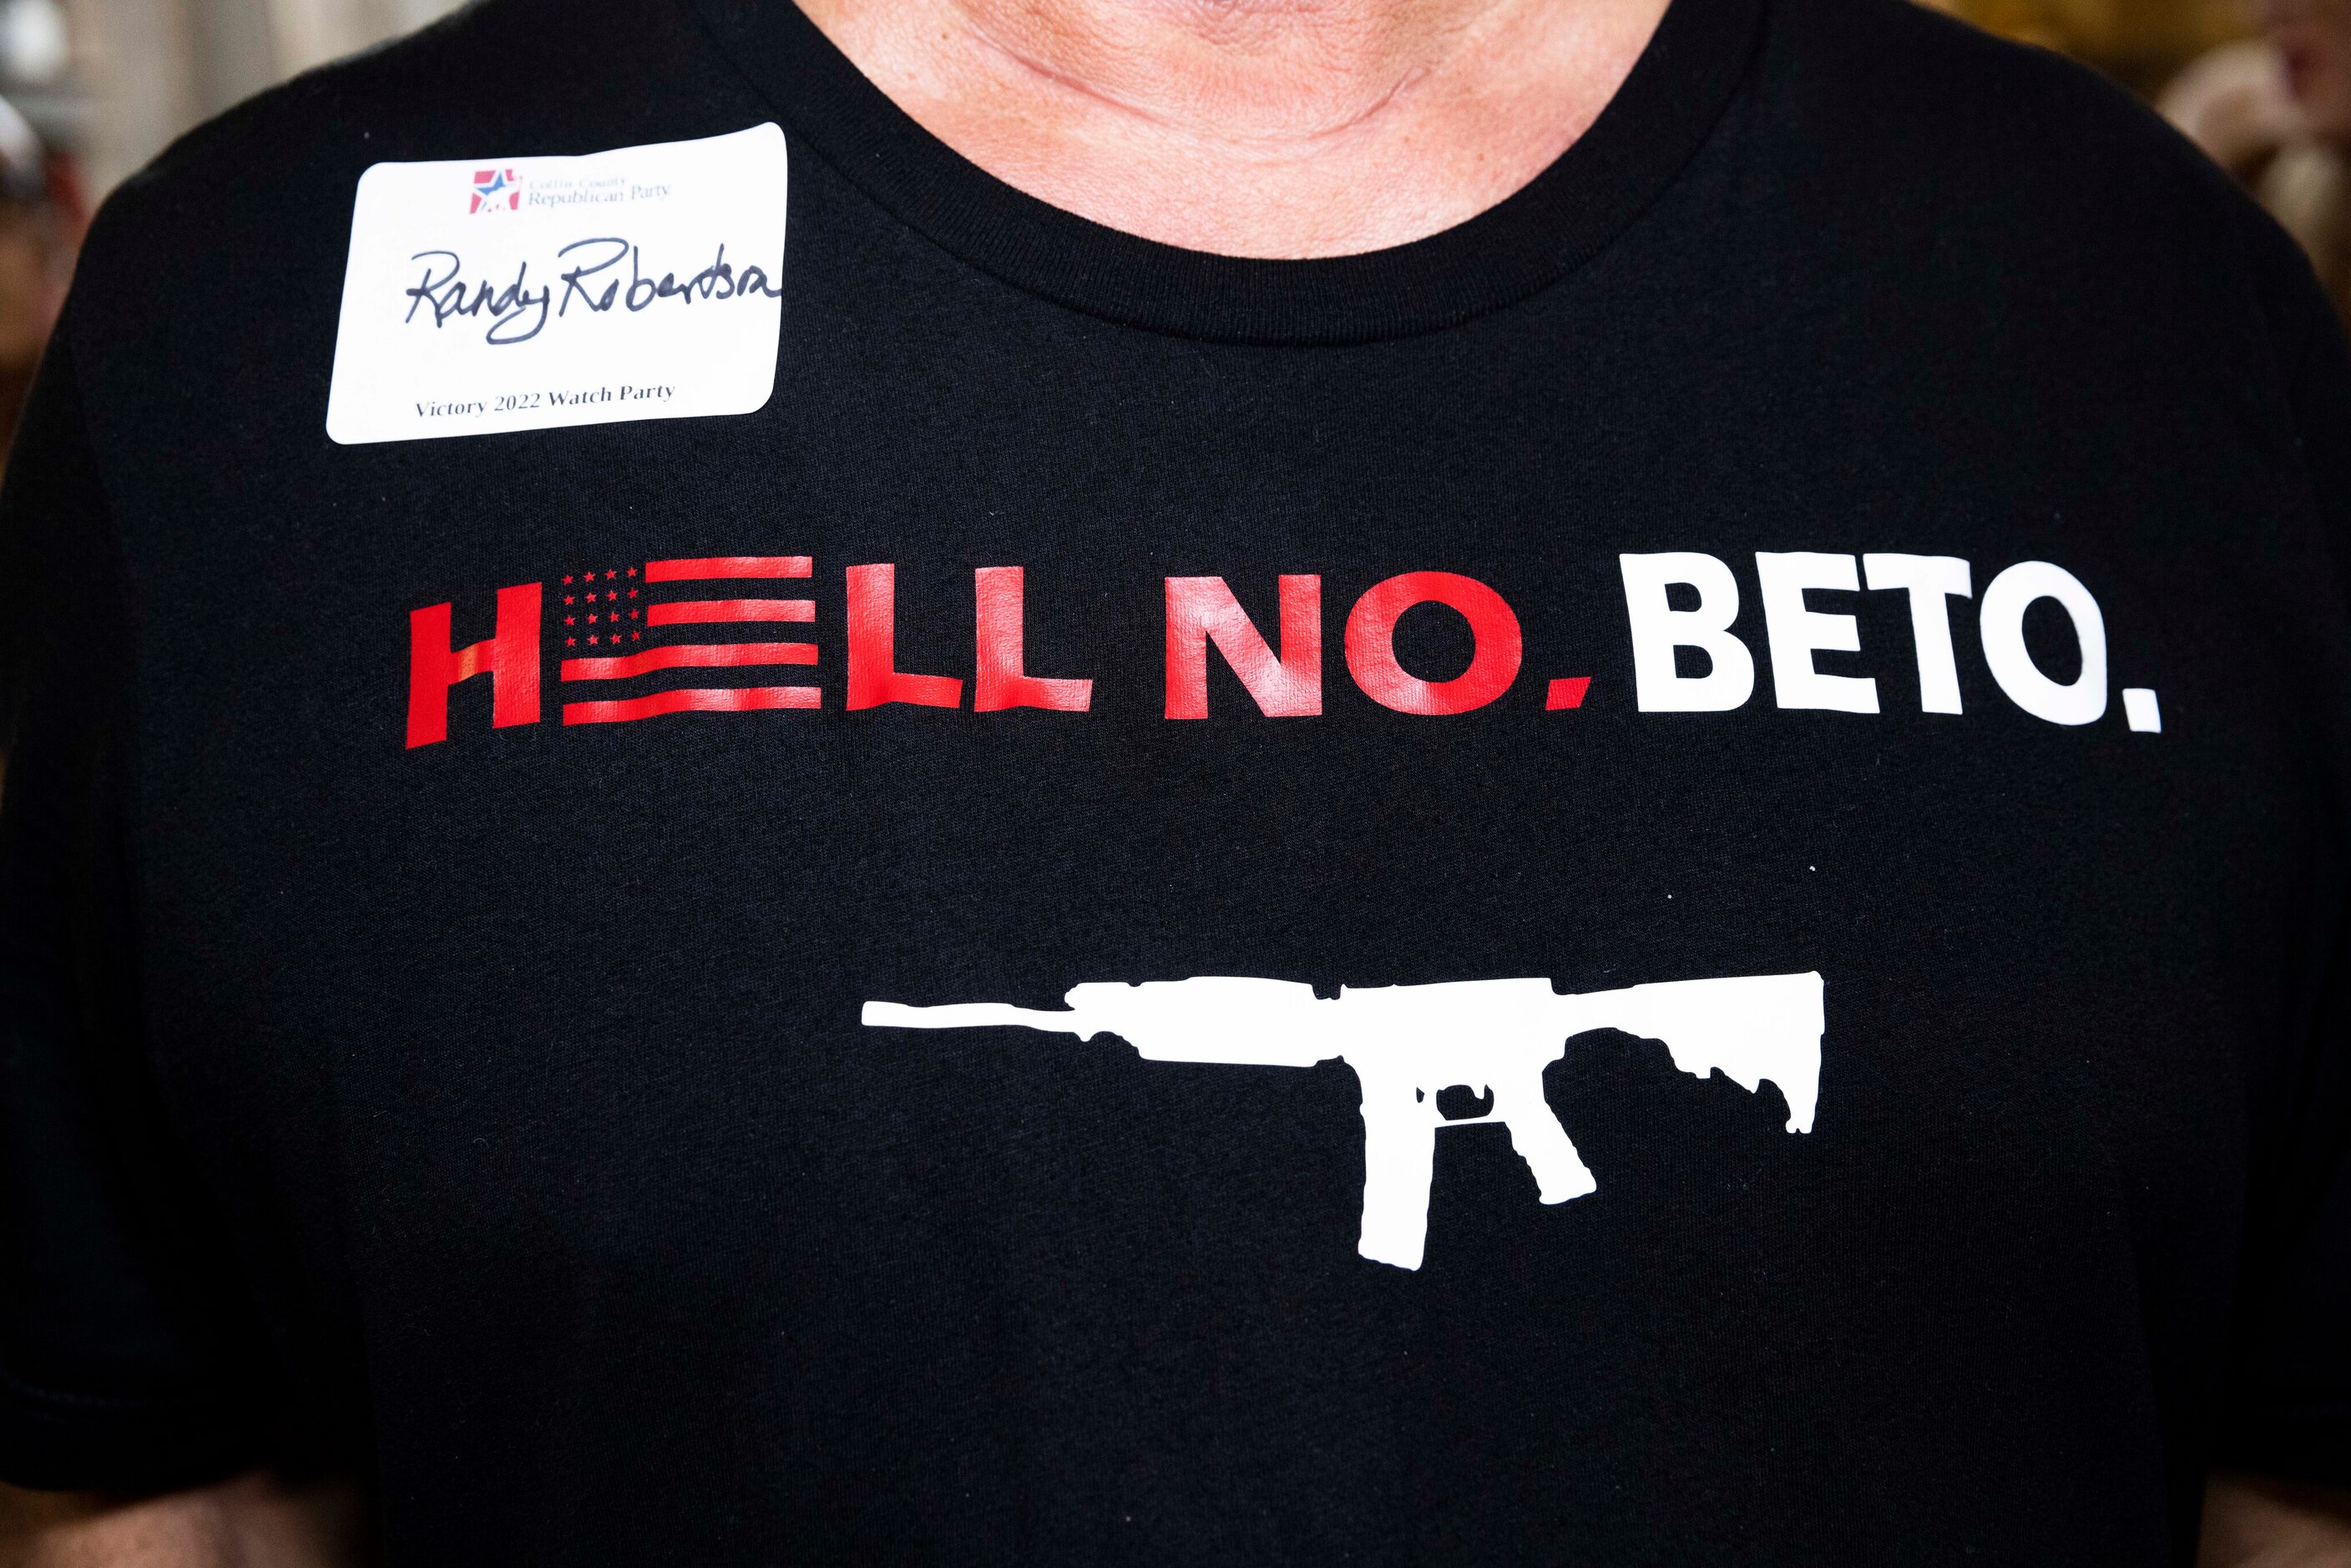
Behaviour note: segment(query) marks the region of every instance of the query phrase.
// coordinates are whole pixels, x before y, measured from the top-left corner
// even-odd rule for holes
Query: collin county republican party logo
[[[522,187],[514,171],[510,169],[476,171],[473,176],[470,214],[478,214],[486,212],[518,210]]]

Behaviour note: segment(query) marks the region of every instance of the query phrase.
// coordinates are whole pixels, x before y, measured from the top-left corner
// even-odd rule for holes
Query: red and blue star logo
[[[486,211],[518,211],[521,191],[520,183],[512,169],[478,170],[474,173],[470,213],[477,214]]]

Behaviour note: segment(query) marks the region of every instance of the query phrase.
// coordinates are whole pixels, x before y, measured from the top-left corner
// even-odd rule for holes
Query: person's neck
[[[1187,248],[1246,256],[1303,257],[1356,253],[1404,243],[1459,224],[1522,187],[1586,131],[1625,78],[1662,16],[1667,0],[798,0],[802,9],[867,77],[926,130],[993,175],[1040,199],[1119,230]]]

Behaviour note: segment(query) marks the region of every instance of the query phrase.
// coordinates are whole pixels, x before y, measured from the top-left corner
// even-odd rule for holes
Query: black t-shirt
[[[911,124],[782,0],[492,0],[402,46],[295,81],[195,133],[107,204],[7,478],[18,713],[0,867],[0,1478],[43,1487],[163,1486],[286,1457],[371,1474],[394,1562],[2184,1562],[2211,1466],[2351,1483],[2351,1201],[2344,970],[2351,796],[2346,351],[2292,246],[2167,130],[2085,72],[1887,0],[1681,0],[1592,132],[1522,193],[1454,231],[1374,256],[1294,263],[1213,258],[1113,234],[996,183]],[[776,385],[758,413],[344,445],[324,425],[356,186],[376,162],[587,153],[774,123],[790,155]]]

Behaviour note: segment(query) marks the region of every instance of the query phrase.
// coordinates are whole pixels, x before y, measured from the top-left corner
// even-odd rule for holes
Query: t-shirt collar
[[[1301,260],[1243,258],[1195,251],[1137,237],[1053,206],[995,178],[925,130],[865,78],[790,0],[691,0],[723,48],[769,99],[788,129],[891,214],[989,275],[1077,310],[1136,327],[1203,340],[1272,345],[1341,344],[1400,337],[1453,326],[1533,294],[1590,258],[1646,211],[1689,162],[1721,118],[1754,57],[1765,0],[1674,0],[1620,89],[1581,139],[1526,186],[1477,217],[1415,242],[1360,255]]]

